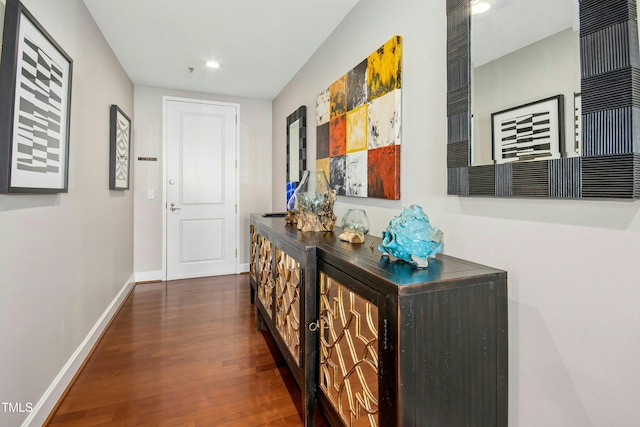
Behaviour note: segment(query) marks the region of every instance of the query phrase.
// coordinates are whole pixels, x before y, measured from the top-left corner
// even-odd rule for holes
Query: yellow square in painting
[[[328,158],[317,159],[316,162],[316,170],[319,171],[324,171],[326,175],[328,181],[330,182],[331,178],[330,173],[330,158],[326,157]]]
[[[369,101],[377,98],[391,91],[401,87],[401,72],[402,36],[395,36],[374,52],[368,58],[368,87]]]
[[[365,104],[355,109],[347,112],[346,119],[346,153],[351,153],[359,151],[367,150],[368,146],[368,104]]]
[[[346,83],[347,76],[346,74],[331,84],[329,89],[330,93],[330,120],[343,115],[346,113],[347,104],[347,100]]]

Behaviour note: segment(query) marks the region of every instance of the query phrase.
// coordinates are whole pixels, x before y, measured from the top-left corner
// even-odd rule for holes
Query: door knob
[[[181,210],[181,208],[179,208],[175,207],[175,203],[171,203],[170,205],[170,209],[172,212],[176,210]]]

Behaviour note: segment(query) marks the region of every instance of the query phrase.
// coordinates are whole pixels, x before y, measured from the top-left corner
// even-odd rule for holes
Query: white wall
[[[135,271],[138,280],[157,280],[161,279],[162,261],[162,239],[163,139],[162,127],[163,117],[163,97],[167,96],[235,103],[240,105],[239,172],[239,185],[240,189],[239,214],[240,239],[239,244],[239,264],[249,264],[249,213],[271,211],[271,193],[270,180],[272,163],[271,156],[272,136],[271,111],[271,101],[257,100],[136,86],[135,91],[134,155],[135,169]],[[147,199],[147,190],[155,190],[156,199]],[[157,161],[138,161],[137,157],[156,157]]]
[[[372,233],[378,235],[402,207],[415,203],[421,205],[433,223],[445,232],[445,253],[508,270],[509,281],[509,426],[635,426],[640,418],[640,406],[635,402],[640,394],[640,278],[637,266],[640,254],[640,202],[463,198],[446,195],[446,17],[445,0],[407,0],[400,2],[370,0],[360,2],[273,102],[273,206],[285,206],[285,117],[301,105],[308,107],[308,140],[313,164],[315,149],[315,100],[318,93],[395,34],[403,35],[403,121],[401,171],[401,202],[339,197],[335,209],[339,220],[348,207],[366,208],[372,222]]]
[[[81,0],[22,0],[27,8],[73,59],[73,72],[70,137],[69,190],[67,194],[49,195],[0,195],[0,396],[0,401],[36,405],[104,312],[133,275],[133,191],[109,191],[109,106],[116,103],[133,119],[133,86],[96,26]],[[8,412],[0,405],[0,426],[18,426],[29,414]]]

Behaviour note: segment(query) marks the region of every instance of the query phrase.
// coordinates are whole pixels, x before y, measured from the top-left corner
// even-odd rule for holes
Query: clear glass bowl
[[[367,215],[364,209],[348,209],[343,218],[342,217],[341,227],[346,231],[353,231],[365,234],[369,231],[370,227],[370,223]]]

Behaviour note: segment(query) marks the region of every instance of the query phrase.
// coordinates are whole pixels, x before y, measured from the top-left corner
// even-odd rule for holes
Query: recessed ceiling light
[[[208,61],[206,64],[208,67],[213,68],[215,69],[220,68],[220,64],[214,61]]]
[[[477,0],[472,2],[471,8],[472,14],[479,14],[487,12],[491,7],[490,3],[486,1]]]

